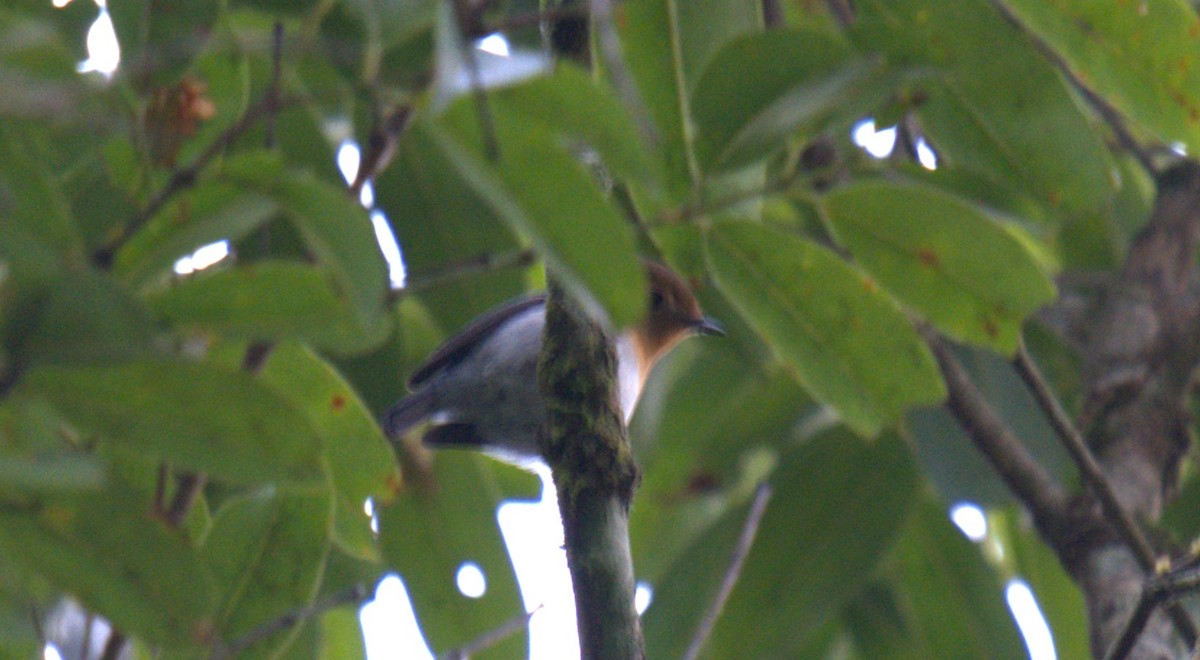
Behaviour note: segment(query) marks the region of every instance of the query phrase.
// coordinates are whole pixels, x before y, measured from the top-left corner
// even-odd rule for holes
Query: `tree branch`
[[[1065,536],[1069,514],[1069,499],[1066,493],[1044,469],[1013,434],[972,382],[944,339],[933,330],[925,326],[921,330],[938,363],[948,390],[946,406],[1007,486],[1030,511],[1039,530],[1057,549],[1068,542]]]
[[[645,656],[641,627],[634,603],[635,585],[628,533],[628,508],[639,477],[616,394],[616,355],[611,339],[597,322],[587,316],[581,305],[567,294],[554,274],[550,272],[542,352],[538,367],[539,386],[548,408],[547,426],[539,441],[543,457],[552,469],[564,530],[564,542],[575,595],[582,659],[593,660],[616,658],[635,660]]]
[[[1054,394],[1022,342],[1013,361],[1016,371],[1029,388],[1065,447],[1079,468],[1087,485],[1098,497],[1108,520],[1116,527],[1118,533],[1137,558],[1140,566],[1148,573],[1153,572],[1157,559],[1156,554],[1128,511],[1120,504],[1102,468],[1086,445],[1084,440]]]
[[[1091,312],[1091,334],[1085,338],[1083,426],[1090,450],[1105,472],[1122,507],[1137,517],[1151,522],[1159,519],[1165,501],[1173,495],[1177,483],[1179,463],[1189,447],[1187,398],[1200,355],[1200,301],[1197,297],[1195,253],[1200,237],[1200,164],[1186,160],[1157,175],[1158,194],[1149,220],[1132,242],[1119,278]],[[1067,566],[1082,585],[1089,609],[1093,650],[1098,652],[1109,647],[1124,634],[1147,580],[1144,562],[1110,541],[1090,547]],[[1190,649],[1196,642],[1196,627],[1179,607],[1171,607],[1173,625],[1162,616],[1151,616],[1131,653],[1139,657],[1157,653],[1175,655],[1181,652],[1180,640]]]
[[[189,166],[176,171],[164,187],[130,221],[123,229],[118,237],[94,252],[92,256],[93,262],[102,269],[109,268],[116,253],[124,243],[144,226],[178,194],[194,185],[201,172],[235,140],[262,118],[269,116],[295,99],[275,99],[267,94],[247,110],[240,120],[226,130],[204,149]]]

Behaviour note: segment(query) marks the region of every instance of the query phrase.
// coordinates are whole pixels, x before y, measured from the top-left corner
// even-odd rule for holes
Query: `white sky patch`
[[[921,165],[928,170],[936,170],[938,161],[936,153],[923,138],[919,138],[916,147],[918,160]]]
[[[396,289],[403,288],[406,278],[406,269],[399,244],[383,211],[374,210],[370,215],[378,242],[389,269],[389,278],[391,286]]]
[[[360,191],[360,204],[367,209],[374,207],[375,197],[372,183],[369,181],[365,181]]]
[[[642,582],[638,582],[636,586],[635,595],[635,609],[639,615],[643,614],[652,602],[653,598],[652,589],[648,583]]]
[[[1056,654],[1050,629],[1029,586],[1022,580],[1014,579],[1008,583],[1005,593],[1007,602],[1025,642],[1030,655],[1030,660],[1056,660]]]
[[[540,610],[530,621],[530,660],[555,660],[580,656],[574,598],[563,543],[563,534],[554,487],[551,481],[548,467],[538,464],[535,469],[543,481],[542,499],[536,502],[509,502],[502,505],[497,514],[502,533],[516,573],[526,611]]]
[[[880,159],[885,158],[891,154],[894,148],[896,139],[896,127],[888,127],[878,131],[873,119],[867,119],[856,124],[852,129],[852,137],[853,141],[873,156]]]
[[[415,619],[410,599],[401,579],[394,574],[386,577],[379,583],[374,599],[360,610],[360,620],[363,628],[368,660],[391,660],[398,658],[417,660],[432,660],[433,656],[424,640]]]
[[[487,592],[486,576],[480,567],[475,562],[465,562],[459,567],[455,578],[456,584],[461,594],[469,598],[476,599],[481,598]]]
[[[212,266],[229,256],[229,243],[224,240],[202,246],[190,255],[177,260],[174,266],[175,273],[179,275],[188,275]]]
[[[98,3],[101,7],[99,16],[89,29],[86,39],[86,44],[89,57],[78,65],[78,72],[97,72],[111,79],[119,65],[120,51],[112,21],[110,16],[102,3]]]
[[[345,140],[341,144],[336,155],[336,162],[347,183],[352,183],[356,178],[361,158],[361,153],[358,144],[351,140]]]
[[[983,541],[987,534],[987,522],[985,514],[981,508],[969,502],[963,502],[952,506],[950,510],[951,519],[967,538],[976,543]]]
[[[477,48],[482,51],[502,57],[509,57],[509,44],[503,35],[497,33],[486,36],[478,41]]]
[[[64,660],[61,654],[56,646],[52,644],[47,644],[43,650],[43,660]]]

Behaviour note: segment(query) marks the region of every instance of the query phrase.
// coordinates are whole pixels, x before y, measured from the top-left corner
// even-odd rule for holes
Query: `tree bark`
[[[1196,294],[1196,249],[1200,233],[1200,164],[1186,160],[1158,176],[1158,194],[1151,218],[1132,243],[1117,284],[1105,295],[1093,313],[1092,333],[1087,337],[1084,370],[1085,399],[1082,421],[1089,445],[1108,476],[1116,496],[1126,510],[1145,522],[1156,522],[1177,484],[1179,463],[1189,445],[1186,399],[1200,356],[1200,301]],[[1107,536],[1068,556],[1065,565],[1082,586],[1089,610],[1093,651],[1101,655],[1120,635],[1144,588],[1146,577],[1128,548]],[[1161,612],[1153,616],[1130,655],[1137,658],[1170,658],[1187,652]]]
[[[639,477],[631,452],[616,390],[616,355],[610,336],[550,277],[542,355],[538,368],[539,384],[548,408],[547,428],[540,441],[543,456],[552,469],[564,528],[564,540],[575,596],[582,659],[596,660],[645,658],[640,621],[634,605],[635,582],[628,533],[628,508]]]

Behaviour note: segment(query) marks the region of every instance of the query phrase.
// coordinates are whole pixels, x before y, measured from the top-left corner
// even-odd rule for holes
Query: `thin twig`
[[[511,268],[524,268],[533,264],[537,256],[535,251],[530,248],[518,251],[502,253],[486,253],[447,265],[435,271],[425,274],[418,279],[408,281],[404,288],[391,291],[390,298],[393,302],[449,281],[477,274]]]
[[[206,475],[202,472],[188,472],[180,475],[174,496],[163,517],[168,525],[174,528],[178,528],[182,526],[192,506],[206,485]]]
[[[1162,600],[1165,595],[1164,591],[1147,585],[1143,590],[1138,602],[1123,630],[1105,655],[1105,660],[1124,660],[1129,654],[1156,607]]]
[[[412,106],[404,105],[391,110],[386,117],[381,117],[379,112],[375,113],[376,117],[363,152],[358,172],[350,188],[351,195],[357,200],[364,185],[382,171],[390,162],[396,150],[396,145],[412,114]]]
[[[741,574],[744,563],[753,545],[762,518],[772,495],[772,487],[765,483],[759,486],[756,492],[727,569],[716,595],[701,620],[683,657],[687,660],[694,660],[699,654],[712,631]]]
[[[1143,572],[1148,576],[1154,576],[1158,558],[1149,542],[1138,527],[1132,516],[1120,503],[1104,471],[1087,446],[1085,441],[1043,376],[1022,341],[1013,363],[1018,374],[1030,389],[1057,434],[1079,468],[1085,481],[1098,498],[1106,518],[1115,528],[1121,539],[1132,552]],[[1172,623],[1191,647],[1197,638],[1196,626],[1184,608],[1176,602],[1167,607]]]
[[[577,18],[587,16],[588,10],[585,5],[571,5],[565,6],[548,7],[539,11],[523,13],[507,17],[492,25],[483,27],[475,33],[469,35],[475,38],[483,37],[496,32],[502,33],[530,27],[536,27],[545,22],[550,22],[563,19]]]
[[[98,660],[117,660],[123,650],[127,640],[126,636],[114,627],[112,629],[101,654]]]
[[[329,594],[311,604],[287,613],[255,628],[242,637],[227,645],[217,647],[210,656],[214,660],[221,660],[238,657],[241,653],[255,644],[289,628],[303,623],[330,610],[344,605],[361,603],[370,595],[364,585],[359,584],[338,593]]]
[[[826,4],[831,13],[840,25],[844,28],[850,27],[853,23],[855,18],[855,13],[850,0],[826,0]]]
[[[272,40],[272,77],[267,93],[267,114],[265,126],[264,146],[268,149],[274,148],[276,141],[276,127],[282,76],[282,53],[284,33],[284,27],[282,21],[277,21],[274,26]]]
[[[489,162],[500,162],[501,154],[494,121],[486,91],[484,87],[476,50],[471,39],[467,36],[473,16],[467,0],[455,0],[453,4],[456,15],[456,23],[459,33],[461,55],[467,70],[473,99],[476,107],[486,156]]]
[[[1162,576],[1154,576],[1149,579],[1144,587],[1138,603],[1118,638],[1112,645],[1105,656],[1106,660],[1123,660],[1129,655],[1142,631],[1148,622],[1155,608],[1165,600],[1185,591],[1193,591],[1200,586],[1200,570],[1193,565]],[[1200,651],[1200,647],[1193,649],[1193,654]]]
[[[93,253],[93,262],[104,270],[110,266],[115,255],[125,242],[146,224],[178,194],[194,185],[200,173],[236,139],[263,117],[295,100],[283,99],[273,103],[268,95],[246,110],[242,118],[219,136],[198,155],[189,166],[175,172],[167,183],[151,200],[144,208],[133,217],[117,238]]]
[[[1026,36],[1038,51],[1065,76],[1072,86],[1079,90],[1085,99],[1108,125],[1120,144],[1135,157],[1146,171],[1153,173],[1158,172],[1149,153],[1128,128],[1123,114],[1115,107],[1088,86],[1071,68],[1070,64],[1049,43],[1023,22],[1017,14],[1002,0],[990,0],[1000,14]]]
[[[1047,533],[1057,534],[1068,511],[1068,497],[1062,488],[1045,470],[1014,435],[975,386],[942,337],[929,327],[920,327],[921,332],[939,364],[948,392],[946,406],[1011,491],[1028,507],[1040,529]]]
[[[1082,436],[1051,389],[1022,341],[1012,363],[1018,374],[1028,387],[1050,422],[1052,427],[1079,468],[1085,481],[1097,496],[1106,516],[1114,525],[1119,535],[1133,552],[1141,568],[1151,574],[1154,570],[1157,556],[1129,513],[1120,503],[1102,468],[1091,452]]]
[[[786,16],[779,0],[761,0],[761,9],[764,26],[769,30],[779,28],[785,25]]]
[[[636,84],[622,56],[620,40],[613,21],[611,0],[589,0],[588,4],[595,31],[600,58],[610,79],[621,100],[633,118],[645,143],[652,146],[660,144],[660,136]]]
[[[85,660],[90,656],[90,650],[92,642],[92,635],[95,622],[95,615],[90,611],[86,611],[84,618],[84,629],[81,644],[81,648],[80,657]]]
[[[806,177],[807,173],[798,171],[790,174],[785,174],[761,187],[750,190],[737,191],[713,200],[705,200],[689,202],[677,209],[668,209],[658,214],[658,222],[665,224],[671,224],[687,221],[700,216],[727,209],[742,203],[786,191]]]
[[[527,628],[531,618],[544,606],[540,604],[532,610],[514,617],[497,628],[487,632],[462,646],[451,650],[440,656],[440,660],[467,660],[475,654],[480,653],[501,642],[523,629]]]

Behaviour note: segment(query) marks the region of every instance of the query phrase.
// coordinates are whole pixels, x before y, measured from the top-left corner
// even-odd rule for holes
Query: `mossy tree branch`
[[[616,383],[616,356],[610,336],[550,274],[542,355],[538,370],[539,384],[548,409],[547,425],[540,440],[543,456],[552,469],[564,528],[564,540],[575,596],[582,659],[646,657],[639,619],[634,604],[635,583],[628,534],[628,508],[639,478],[618,401]]]

